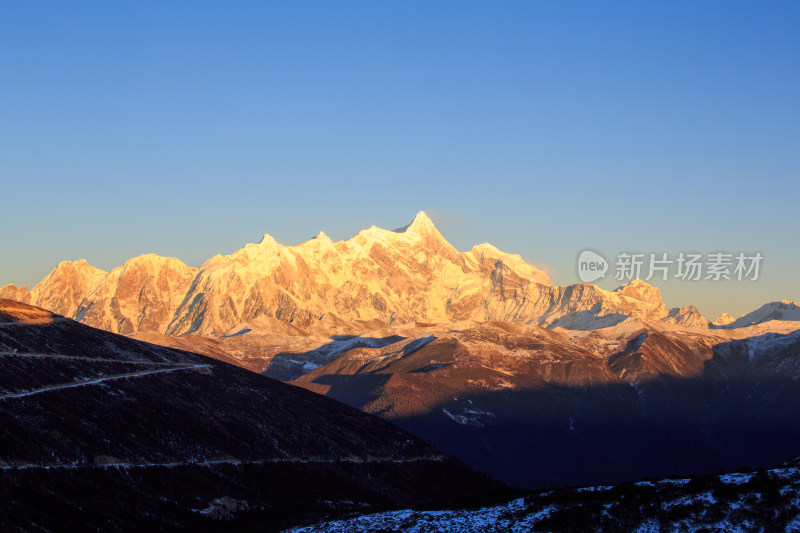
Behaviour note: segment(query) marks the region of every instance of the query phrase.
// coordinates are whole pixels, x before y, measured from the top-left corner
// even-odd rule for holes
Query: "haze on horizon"
[[[0,62],[6,83],[0,84],[0,172],[3,196],[0,283],[35,285],[61,260],[84,258],[106,271],[146,251],[176,257],[195,267],[217,252],[228,253],[268,232],[285,245],[299,243],[323,230],[334,240],[347,239],[373,224],[388,229],[407,224],[418,210],[427,210],[446,239],[461,251],[486,241],[547,271],[556,285],[576,283],[575,257],[588,246],[611,256],[625,249],[651,253],[760,251],[765,260],[759,282],[655,282],[669,306],[695,305],[712,320],[723,311],[739,317],[768,301],[800,298],[795,272],[800,257],[793,229],[800,189],[800,68],[800,6],[789,1],[760,6],[740,2],[627,6],[508,3],[501,8],[479,3],[330,4],[221,6],[208,3],[149,5],[44,2],[4,6],[0,24]],[[598,285],[607,289],[620,285],[611,275]]]

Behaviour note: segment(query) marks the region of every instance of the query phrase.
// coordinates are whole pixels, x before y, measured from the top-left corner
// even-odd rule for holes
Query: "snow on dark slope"
[[[355,533],[377,531],[395,531],[467,533],[494,533],[540,531],[628,531],[647,532],[670,531],[714,531],[727,532],[750,531],[777,531],[794,532],[800,530],[800,466],[787,464],[775,469],[669,479],[612,485],[552,490],[532,493],[504,504],[477,508],[441,510],[403,510],[364,515],[352,518],[326,522],[291,529],[291,533]]]

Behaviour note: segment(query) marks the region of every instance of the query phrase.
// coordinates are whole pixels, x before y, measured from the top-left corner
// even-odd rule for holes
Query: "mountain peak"
[[[80,259],[75,261],[68,260],[59,262],[50,273],[49,276],[59,275],[68,275],[69,272],[77,272],[89,276],[97,274],[105,274],[108,273],[91,265],[84,259]]]
[[[729,324],[735,321],[734,317],[727,313],[722,313],[712,324],[719,326],[724,326]]]
[[[473,251],[478,254],[485,253],[496,254],[503,253],[490,243],[483,243],[478,245],[473,246]]]
[[[424,211],[419,211],[411,223],[406,226],[393,230],[397,233],[414,233],[418,235],[423,235],[431,233],[438,233],[432,221]]]
[[[165,265],[176,268],[190,268],[178,258],[162,256],[154,253],[146,253],[129,259],[123,263],[122,268],[125,268],[131,266],[152,266]]]
[[[662,301],[659,290],[658,288],[639,279],[635,279],[613,291],[619,294],[637,300],[657,305],[662,305]]]
[[[274,246],[278,244],[276,240],[270,234],[266,233],[265,233],[262,238],[258,243],[258,245],[265,246]]]
[[[316,253],[323,249],[335,248],[331,238],[321,230],[317,235],[297,245],[289,248],[291,248],[300,250],[305,249],[315,250],[310,253]]]

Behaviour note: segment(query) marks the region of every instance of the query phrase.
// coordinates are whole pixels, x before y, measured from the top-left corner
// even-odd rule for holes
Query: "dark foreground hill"
[[[6,531],[192,529],[274,529],[316,516],[475,495],[498,486],[411,435],[378,418],[304,390],[195,354],[148,344],[91,328],[35,307],[0,299],[0,511],[0,529]]]

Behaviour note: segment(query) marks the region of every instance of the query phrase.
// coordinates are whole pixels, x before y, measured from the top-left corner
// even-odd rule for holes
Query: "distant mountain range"
[[[771,302],[764,305],[758,309],[739,318],[735,319],[729,315],[720,317],[722,320],[715,321],[715,325],[722,325],[728,328],[738,328],[768,322],[772,320],[785,321],[800,321],[800,303],[786,300],[776,302]]]
[[[106,273],[81,261],[61,263],[33,289],[8,285],[0,288],[0,296],[43,307],[91,326],[152,343],[206,355],[318,392],[386,419],[506,483],[525,487],[602,482],[775,464],[797,454],[800,431],[799,303],[787,301],[770,303],[738,319],[724,315],[711,323],[692,306],[667,309],[657,288],[637,279],[611,292],[589,284],[554,286],[543,271],[486,243],[460,253],[447,243],[422,211],[408,226],[392,231],[371,227],[348,241],[333,242],[323,234],[296,246],[283,246],[268,236],[227,256],[215,255],[196,270],[173,258],[144,255]]]
[[[272,329],[277,320],[305,331],[333,334],[362,329],[364,324],[394,325],[416,321],[493,320],[572,329],[595,329],[639,318],[702,327],[709,323],[694,307],[666,309],[656,288],[638,280],[611,292],[589,284],[554,287],[545,272],[523,261],[519,256],[505,253],[488,244],[477,245],[467,252],[458,252],[443,238],[423,211],[408,226],[391,232],[373,226],[347,241],[333,242],[323,233],[297,246],[282,246],[269,235],[227,256],[216,255],[196,269],[174,259],[149,254],[134,258],[107,273],[83,261],[63,262],[32,289],[10,285],[0,288],[0,296],[43,307],[91,326],[117,333],[155,332],[168,335],[193,334],[216,337],[249,329]]]

